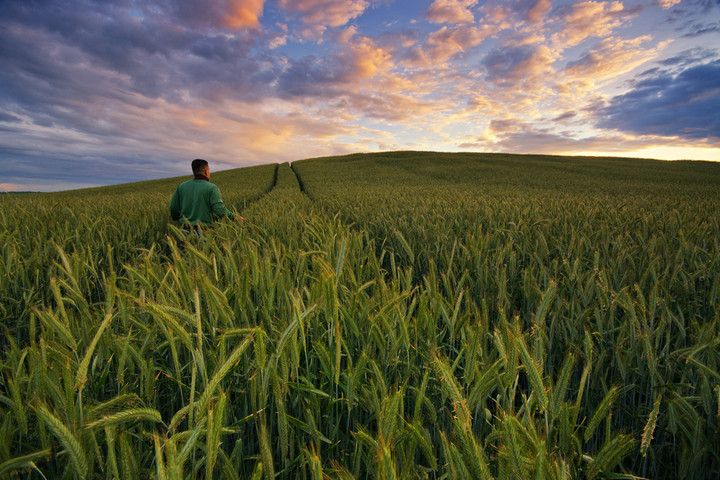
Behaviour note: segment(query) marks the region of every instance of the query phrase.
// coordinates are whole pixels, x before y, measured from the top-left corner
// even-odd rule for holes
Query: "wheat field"
[[[187,235],[170,222],[167,206],[179,178],[63,193],[0,196],[0,325],[0,478],[185,479],[391,479],[720,478],[720,165],[700,162],[657,162],[652,160],[415,152],[396,152],[313,159],[212,173],[227,205],[247,221],[222,223],[197,235]]]

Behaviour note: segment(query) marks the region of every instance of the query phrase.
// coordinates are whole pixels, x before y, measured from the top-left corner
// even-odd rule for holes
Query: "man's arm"
[[[222,199],[220,191],[218,187],[214,186],[211,193],[210,199],[211,207],[213,214],[217,217],[227,217],[234,220],[235,218],[234,214],[226,208]]]
[[[179,196],[178,189],[176,189],[171,200],[169,210],[170,208],[170,214],[172,219],[176,221],[180,219],[181,212],[180,211],[180,200]]]

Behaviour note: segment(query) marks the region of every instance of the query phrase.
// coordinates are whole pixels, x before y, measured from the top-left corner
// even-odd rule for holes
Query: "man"
[[[191,164],[194,179],[180,184],[175,191],[170,204],[170,213],[173,220],[179,221],[185,226],[211,226],[214,220],[225,217],[235,221],[235,215],[225,207],[218,187],[209,181],[210,173],[208,162],[202,159],[194,159]]]

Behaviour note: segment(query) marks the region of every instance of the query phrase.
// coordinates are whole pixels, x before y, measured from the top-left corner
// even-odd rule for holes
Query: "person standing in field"
[[[235,220],[235,215],[226,208],[223,202],[219,188],[209,181],[210,177],[210,169],[207,161],[202,159],[194,159],[191,164],[194,179],[181,183],[176,189],[170,203],[170,213],[173,220],[180,221],[184,227],[202,227],[211,226],[214,220],[224,218]]]

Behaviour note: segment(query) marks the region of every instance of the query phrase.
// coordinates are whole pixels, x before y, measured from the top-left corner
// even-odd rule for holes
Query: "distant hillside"
[[[296,160],[291,163],[314,162],[326,162],[330,165],[348,162],[359,165],[366,161],[368,168],[394,163],[406,169],[414,169],[425,175],[447,176],[449,171],[465,168],[469,162],[498,173],[506,182],[530,185],[535,185],[542,181],[556,183],[561,180],[578,180],[582,178],[594,178],[601,182],[626,181],[632,179],[653,184],[659,189],[669,181],[693,184],[697,182],[704,184],[720,182],[720,163],[705,161],[665,161],[661,160],[618,157],[598,157],[493,153],[454,153],[423,151],[395,151],[391,152],[363,153]],[[178,183],[192,177],[188,175],[53,193],[62,194],[74,192],[85,195],[90,194],[172,191]],[[263,165],[211,172],[211,182],[220,184]],[[8,192],[16,194],[26,194],[35,192]],[[450,169],[442,174],[441,169]]]

